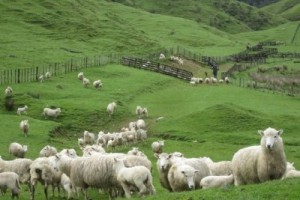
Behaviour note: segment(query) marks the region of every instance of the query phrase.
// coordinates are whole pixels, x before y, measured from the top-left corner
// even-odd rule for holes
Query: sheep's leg
[[[31,193],[31,200],[34,200],[35,192],[35,186],[33,185],[31,185],[31,191],[30,189]]]
[[[44,188],[44,192],[46,200],[48,200],[48,187],[47,183],[45,183]]]
[[[131,198],[130,189],[126,183],[122,182],[121,185],[125,193],[126,198]]]
[[[145,185],[143,183],[139,182],[140,183],[136,183],[140,185],[135,185],[138,187],[139,191],[139,195],[138,196],[140,197],[146,194],[147,194],[147,189]]]

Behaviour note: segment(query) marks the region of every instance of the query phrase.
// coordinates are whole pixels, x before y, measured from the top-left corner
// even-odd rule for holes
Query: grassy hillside
[[[283,17],[292,21],[299,21],[300,19],[299,11],[300,9],[300,2],[297,0],[282,0],[277,2],[261,8],[261,10],[269,12],[278,14]]]
[[[148,13],[116,3],[109,3],[103,0],[73,1],[50,1],[44,0],[22,1],[9,1],[5,0],[0,2],[0,42],[1,46],[0,53],[0,61],[1,67],[20,67],[24,66],[29,67],[36,65],[57,62],[73,57],[82,57],[88,55],[96,55],[108,53],[121,54],[143,54],[178,45],[186,47],[190,47],[199,51],[199,47],[225,46],[230,46],[227,52],[237,52],[244,42],[238,43],[236,39],[225,33],[217,30],[208,26],[191,20]]]
[[[220,1],[216,0],[213,1],[209,0],[200,1],[194,0],[183,1],[177,0],[158,1],[158,0],[153,1],[141,0],[118,0],[113,2],[119,2],[125,5],[145,10],[151,13],[163,14],[166,15],[180,17],[192,20],[200,23],[204,23],[208,25],[230,33],[244,32],[254,30],[259,30],[264,29],[278,25],[286,21],[282,19],[261,11],[254,7],[249,6],[243,3],[233,0]]]
[[[118,65],[110,65],[99,68],[89,68],[83,71],[90,80],[101,79],[104,85],[100,92],[91,87],[84,88],[74,72],[61,77],[54,77],[50,80],[43,83],[28,83],[20,85],[13,85],[15,106],[27,104],[29,108],[27,115],[17,116],[15,111],[6,111],[2,105],[0,111],[2,122],[0,126],[2,131],[0,145],[1,156],[5,159],[10,159],[7,150],[9,142],[15,141],[29,145],[28,157],[33,158],[37,157],[39,150],[47,144],[56,146],[59,150],[63,148],[75,148],[80,153],[77,143],[77,138],[82,136],[84,129],[96,133],[101,130],[108,132],[118,131],[129,122],[137,119],[135,112],[136,105],[141,105],[147,107],[149,111],[149,117],[145,119],[149,136],[146,142],[133,145],[144,151],[155,167],[155,159],[150,148],[152,141],[159,139],[165,139],[165,152],[181,151],[187,157],[209,156],[216,161],[223,160],[230,160],[235,151],[243,147],[259,143],[260,138],[257,133],[257,129],[264,129],[270,126],[279,129],[284,129],[283,137],[287,159],[294,162],[296,167],[300,169],[300,158],[298,154],[300,147],[300,141],[298,135],[300,128],[299,123],[294,123],[300,120],[299,98],[260,92],[253,90],[240,88],[233,85],[201,85],[194,87],[183,81],[163,75],[147,71],[134,69]],[[197,199],[201,197],[209,199],[234,199],[238,198],[251,199],[280,199],[285,198],[292,199],[300,197],[297,191],[299,187],[299,180],[274,181],[263,184],[238,187],[230,187],[225,189],[175,193],[171,194],[160,186],[157,171],[154,166],[153,174],[157,195],[144,199]],[[41,114],[42,110],[45,105],[61,107],[63,114],[56,119],[45,120]],[[24,138],[19,130],[18,125],[21,119],[29,119],[30,127],[29,138]],[[107,117],[106,105],[113,100],[119,105],[111,120]],[[131,145],[108,150],[106,151],[121,152],[126,152],[131,149]],[[96,190],[90,189],[89,193],[93,200],[100,197]],[[38,185],[37,199],[43,199],[42,185]],[[29,192],[24,189],[20,199],[29,199]],[[278,192],[270,194],[270,189],[275,187]],[[159,117],[165,117],[160,121],[155,121]],[[4,91],[4,86],[0,86],[0,90]],[[102,194],[100,198],[108,198]],[[10,199],[6,196],[2,199]],[[56,197],[50,199],[62,199]]]

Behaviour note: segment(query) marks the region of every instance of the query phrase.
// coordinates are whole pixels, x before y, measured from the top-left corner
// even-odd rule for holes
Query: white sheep
[[[13,92],[13,91],[12,87],[8,86],[5,90],[5,95],[8,96],[12,96]]]
[[[261,141],[259,146],[252,146],[241,149],[235,153],[232,160],[234,180],[234,183],[236,186],[246,184],[261,183],[269,180],[278,179],[282,178],[286,170],[286,158],[282,139],[280,136],[283,131],[268,127],[265,131],[259,130],[258,132],[261,136]]]
[[[161,60],[162,60],[166,58],[164,54],[162,53],[160,53],[159,58]]]
[[[28,107],[29,106],[25,105],[22,107],[18,107],[17,110],[17,114],[20,115],[23,113],[27,114],[27,111]]]
[[[44,108],[43,111],[43,115],[45,118],[46,119],[48,118],[46,117],[50,117],[57,118],[61,113],[61,108],[52,109],[50,108]]]
[[[164,140],[160,140],[158,141],[154,141],[151,145],[152,150],[154,153],[158,153],[159,154],[163,152],[164,142]]]
[[[109,103],[107,107],[107,111],[110,118],[114,112],[115,108],[116,110],[117,104],[114,102],[110,103]]]
[[[90,84],[90,80],[89,79],[84,77],[82,81],[84,87],[86,87]]]
[[[84,145],[84,139],[82,138],[78,138],[77,144],[78,142],[79,147],[83,147]]]
[[[6,190],[7,188],[11,190],[11,194],[13,200],[15,196],[18,200],[19,198],[19,194],[21,190],[20,184],[19,181],[19,175],[14,172],[3,172],[1,173],[0,174],[0,188],[2,193],[6,193]]]
[[[44,75],[41,74],[38,78],[39,81],[42,82],[44,81]]]
[[[205,157],[201,158],[207,165],[211,171],[211,174],[215,176],[229,175],[233,173],[232,166],[232,162],[230,161],[224,161],[214,162],[208,157]]]
[[[191,190],[196,189],[195,177],[196,175],[199,171],[189,165],[180,163],[176,163],[172,165],[168,173],[168,180],[171,188],[173,192],[187,191]]]
[[[22,145],[18,143],[14,142],[10,144],[9,147],[9,154],[19,158],[24,158],[26,153],[28,149],[27,145]]]
[[[48,71],[46,72],[44,77],[47,79],[50,79],[51,77],[51,72]]]
[[[294,165],[293,167],[294,163],[287,162],[287,164],[286,171],[282,178],[282,179],[291,178],[298,177],[299,179],[300,175],[300,171],[295,169]]]
[[[207,176],[202,179],[201,178],[200,185],[203,189],[214,188],[222,188],[227,187],[231,185],[233,185],[234,181],[233,175],[231,174],[232,175],[215,176]]]
[[[145,195],[149,193],[150,194],[155,194],[156,191],[153,185],[152,180],[153,179],[150,170],[144,166],[125,167],[125,165],[122,159],[114,158],[114,168],[116,173],[117,179],[120,183],[124,191],[127,198],[130,198],[131,196],[130,186],[137,188],[139,192],[139,196]]]
[[[70,198],[75,196],[76,191],[74,187],[73,187],[70,179],[64,172],[61,177],[60,184],[62,188],[66,191],[68,195],[67,199],[71,199]]]
[[[147,117],[148,115],[148,109],[146,108],[140,107],[142,106],[137,106],[136,109],[136,114],[139,118],[143,117]]]
[[[20,129],[23,133],[26,138],[28,136],[29,128],[29,124],[28,120],[22,120],[20,123]]]
[[[136,129],[142,129],[146,128],[146,124],[144,120],[142,119],[138,119],[136,122]]]
[[[92,144],[90,145],[95,144],[96,140],[95,139],[95,134],[88,131],[84,131],[83,137],[84,143],[84,145],[90,144]]]
[[[103,85],[101,81],[102,80],[97,80],[93,82],[93,86],[97,89],[99,90]]]
[[[226,76],[224,79],[225,83],[228,84],[230,82],[229,77]]]
[[[84,76],[84,73],[83,72],[79,72],[77,76],[79,80],[83,80]]]
[[[104,154],[105,152],[104,148],[100,145],[99,145],[93,144],[95,145],[88,145],[83,148],[82,147],[83,155],[84,156],[90,156],[95,153],[97,153]]]
[[[57,149],[54,147],[49,145],[45,145],[47,146],[43,147],[39,153],[39,156],[42,157],[48,157],[53,156],[57,154]]]

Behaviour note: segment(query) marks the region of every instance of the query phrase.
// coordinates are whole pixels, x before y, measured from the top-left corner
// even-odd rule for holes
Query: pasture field
[[[12,159],[8,154],[8,144],[14,141],[29,145],[28,157],[33,159],[37,157],[41,148],[48,144],[55,146],[60,150],[64,148],[75,148],[80,156],[80,150],[77,144],[77,138],[82,136],[84,129],[96,133],[101,130],[108,132],[118,131],[132,121],[138,119],[135,115],[135,106],[140,105],[148,108],[149,116],[145,119],[149,137],[146,142],[106,150],[110,152],[127,152],[132,146],[136,146],[145,153],[152,162],[154,185],[158,193],[145,199],[223,199],[300,199],[300,179],[294,179],[282,181],[278,180],[260,184],[209,190],[200,190],[177,193],[170,193],[160,186],[154,157],[150,147],[152,142],[159,139],[165,139],[165,152],[181,151],[187,157],[193,157],[210,156],[214,161],[229,160],[238,149],[251,145],[259,144],[260,138],[256,130],[269,128],[284,129],[283,138],[287,160],[295,163],[296,168],[300,169],[300,140],[299,136],[300,126],[300,120],[299,97],[291,97],[279,94],[266,93],[254,90],[237,87],[231,84],[204,85],[192,86],[187,82],[163,75],[147,71],[130,68],[116,64],[99,67],[86,68],[83,72],[91,80],[102,79],[103,87],[99,92],[91,86],[84,88],[82,84],[77,78],[77,71],[50,79],[42,83],[38,82],[12,85],[15,104],[14,111],[6,111],[4,107],[4,97],[3,95],[0,113],[2,121],[0,127],[1,131],[0,154],[4,159]],[[44,119],[41,112],[46,105],[62,108],[62,115],[55,119]],[[29,137],[25,138],[19,129],[19,124],[22,119],[29,119],[30,126]],[[109,120],[106,110],[106,105],[112,101],[116,101],[118,105],[115,114]],[[106,194],[100,194],[94,189],[89,189],[90,198],[95,199],[107,199]],[[16,108],[25,104],[29,107],[27,115],[17,116]],[[42,187],[39,183],[35,199],[44,199]],[[29,193],[23,185],[20,199],[29,200]],[[64,199],[55,195],[51,200]],[[9,194],[2,198],[3,200],[10,199]],[[0,90],[4,91],[7,86],[0,86]],[[155,121],[159,117],[164,117],[159,121]],[[134,195],[133,199],[140,199]]]

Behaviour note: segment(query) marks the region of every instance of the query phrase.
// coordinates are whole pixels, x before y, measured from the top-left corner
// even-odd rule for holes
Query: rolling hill
[[[267,12],[279,14],[281,16],[289,20],[294,21],[299,21],[300,19],[299,10],[300,12],[300,2],[297,0],[280,0],[282,1],[278,1],[272,4],[270,4],[261,8],[262,11],[267,11]]]

